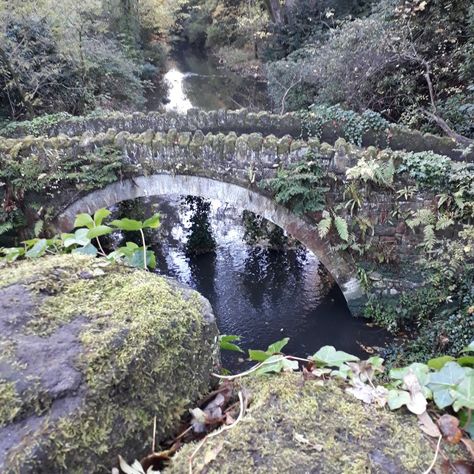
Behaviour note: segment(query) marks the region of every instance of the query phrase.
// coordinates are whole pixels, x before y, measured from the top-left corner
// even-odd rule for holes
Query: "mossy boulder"
[[[401,474],[425,472],[434,457],[434,450],[417,425],[417,417],[409,413],[395,412],[364,404],[345,392],[342,385],[335,381],[327,381],[322,387],[315,381],[303,382],[301,374],[283,374],[246,378],[241,380],[241,388],[251,401],[248,411],[240,422],[234,427],[208,439],[193,458],[193,471],[220,474],[234,473],[251,474],[291,473],[358,474],[366,473]],[[183,474],[189,471],[189,459],[197,445],[193,443],[182,448],[173,459],[172,464],[165,470],[165,474]]]
[[[196,292],[154,274],[83,256],[71,255],[49,257],[1,267],[0,275],[0,473],[42,473],[109,472],[119,454],[131,457],[147,453],[150,449],[153,419],[156,415],[158,441],[172,435],[181,416],[193,402],[210,389],[212,372],[218,360],[217,329],[209,302]]]

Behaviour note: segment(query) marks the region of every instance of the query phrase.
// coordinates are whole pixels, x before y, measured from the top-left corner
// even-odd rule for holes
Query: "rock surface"
[[[369,473],[392,474],[421,473],[427,469],[434,457],[434,450],[417,425],[417,417],[400,411],[394,412],[364,404],[345,392],[343,388],[334,381],[327,381],[323,387],[311,380],[303,384],[301,374],[283,374],[278,376],[250,377],[241,380],[242,388],[251,396],[251,403],[245,416],[235,427],[208,439],[195,456],[193,462],[193,472],[217,473],[266,474],[278,473],[305,474],[313,473],[330,474],[356,474]],[[184,447],[178,452],[169,468],[165,469],[165,474],[184,474],[189,472],[189,459],[197,445],[193,443]]]
[[[157,440],[169,436],[190,404],[210,388],[210,372],[217,361],[217,329],[210,305],[202,296],[171,281],[153,274],[82,256],[54,256],[7,266],[0,269],[0,473],[110,472],[119,454],[132,457],[150,451],[153,417],[157,415]]]

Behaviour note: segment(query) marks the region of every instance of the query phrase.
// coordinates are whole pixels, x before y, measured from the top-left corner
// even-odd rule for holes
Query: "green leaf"
[[[127,258],[128,263],[133,267],[144,269],[144,257],[143,246],[133,251],[132,257]],[[156,265],[156,257],[153,251],[147,249],[146,254],[146,264],[147,268],[155,269]]]
[[[248,351],[249,355],[249,359],[253,361],[257,361],[262,362],[270,358],[271,356],[272,355],[264,351],[260,350],[253,350],[249,349]]]
[[[100,226],[105,218],[109,216],[111,213],[110,211],[104,208],[97,210],[94,215],[93,221],[94,221],[95,226]]]
[[[459,415],[460,425],[464,427],[465,431],[467,431],[472,439],[474,439],[474,417],[470,416],[469,417],[469,413],[467,409],[464,409],[459,412]]]
[[[220,349],[223,350],[227,350],[239,352],[243,353],[244,351],[237,345],[232,343],[235,341],[239,341],[241,339],[240,336],[232,335],[220,335],[219,338]]]
[[[158,214],[155,214],[144,222],[143,224],[143,228],[147,228],[156,229],[160,226],[160,214],[156,213]]]
[[[397,380],[401,380],[411,371],[416,375],[421,386],[427,385],[429,379],[429,375],[430,369],[426,364],[418,363],[413,363],[409,366],[404,368],[392,369],[389,374],[391,378]]]
[[[430,359],[427,363],[428,367],[435,370],[441,370],[446,363],[457,360],[454,357],[450,356],[441,356],[441,357]]]
[[[387,397],[387,401],[388,405],[391,410],[395,410],[400,408],[404,405],[409,404],[411,400],[410,393],[406,391],[393,389],[394,390],[389,390]]]
[[[471,371],[455,388],[451,389],[451,394],[455,400],[453,404],[454,411],[458,411],[462,408],[474,409],[474,371]]]
[[[338,234],[341,239],[347,242],[349,240],[349,236],[348,227],[346,220],[341,217],[336,215],[334,218],[334,223]]]
[[[86,246],[73,249],[72,252],[74,254],[87,255],[92,256],[96,256],[97,254],[97,250],[95,246],[89,243]]]
[[[75,228],[79,227],[83,227],[92,228],[94,225],[94,221],[92,217],[88,214],[84,213],[80,214],[78,214],[75,219],[74,226]]]
[[[456,385],[465,377],[465,369],[455,362],[447,362],[440,371],[430,374],[428,386],[432,391],[434,400],[437,406],[441,409],[451,405],[453,403],[454,399],[450,391]]]
[[[266,351],[266,353],[272,355],[278,353],[280,353],[283,347],[284,347],[288,344],[289,340],[289,338],[285,338],[283,339],[275,342],[269,345]]]
[[[88,245],[90,243],[90,239],[87,236],[87,235],[89,231],[87,228],[80,228],[75,231],[73,237],[69,237],[64,240],[64,247],[67,248],[73,245],[84,246]]]
[[[114,230],[110,227],[105,225],[99,225],[95,227],[94,227],[88,231],[87,236],[91,240],[97,237],[109,234]]]
[[[22,247],[15,247],[13,248],[6,248],[0,249],[0,253],[3,253],[5,256],[5,260],[9,263],[11,263],[15,261],[20,257],[24,256],[25,254],[25,249]]]
[[[275,355],[268,358],[261,367],[256,370],[255,373],[256,375],[260,375],[268,373],[278,373],[284,371],[294,371],[298,370],[299,366],[297,361],[289,360],[280,355]]]
[[[374,370],[377,369],[382,369],[384,359],[379,356],[371,356],[367,361],[367,363],[371,365]]]
[[[38,258],[42,256],[46,251],[48,246],[47,244],[47,240],[45,239],[39,239],[34,245],[31,249],[26,252],[25,256],[29,258]]]
[[[474,352],[474,341],[472,341],[467,347],[463,348],[464,349],[460,352]]]
[[[118,228],[125,231],[137,231],[142,229],[144,224],[140,221],[134,220],[128,218],[124,218],[119,220],[115,220],[110,223],[110,225]]]
[[[355,361],[360,359],[354,356],[342,351],[338,351],[332,346],[324,346],[317,352],[312,356],[312,360],[313,360],[319,365],[327,366],[332,367],[339,367],[346,362]]]
[[[464,367],[470,367],[474,368],[474,356],[462,356],[458,358],[457,361],[459,364],[460,365]]]

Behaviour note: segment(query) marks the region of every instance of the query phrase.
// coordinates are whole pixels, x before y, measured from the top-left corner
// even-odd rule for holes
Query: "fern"
[[[317,162],[312,160],[312,154],[307,159],[303,161],[289,165],[286,169],[280,170],[275,178],[264,181],[263,185],[275,193],[276,202],[286,205],[299,215],[323,210],[325,206],[325,194],[330,188],[322,186],[322,182],[325,177],[325,174]]]
[[[349,238],[348,224],[347,223],[345,219],[339,216],[335,215],[334,218],[334,224],[338,234],[340,238],[346,242],[348,242]]]
[[[436,223],[436,230],[444,230],[446,229],[455,223],[453,219],[452,219],[446,215],[441,215]]]
[[[43,230],[44,226],[44,221],[42,220],[40,220],[36,222],[34,226],[34,233],[35,237],[39,237],[39,236]]]
[[[424,227],[423,232],[424,236],[423,245],[427,251],[431,251],[434,247],[436,243],[436,238],[434,228],[434,226],[430,224]]]
[[[331,228],[332,222],[332,218],[329,214],[328,216],[324,218],[318,223],[317,227],[320,238],[325,238],[328,234]]]
[[[14,228],[14,226],[12,222],[3,222],[5,223],[0,223],[0,235],[4,234],[8,232]]]
[[[347,170],[346,175],[348,179],[359,180],[366,182],[373,182],[379,186],[390,187],[392,186],[395,173],[395,168],[392,158],[386,162],[380,160],[372,159],[368,160],[364,157],[361,157],[355,166]]]
[[[429,209],[419,209],[414,215],[412,219],[407,220],[407,224],[411,229],[415,229],[416,227],[429,225],[433,225],[436,219],[434,213]]]

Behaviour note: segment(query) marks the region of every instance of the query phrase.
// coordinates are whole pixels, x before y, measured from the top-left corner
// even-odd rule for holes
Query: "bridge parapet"
[[[280,115],[264,111],[254,112],[245,109],[205,111],[191,108],[185,115],[172,112],[157,112],[125,114],[117,112],[83,117],[70,117],[49,125],[45,124],[40,127],[34,127],[28,122],[20,123],[9,130],[9,136],[19,138],[32,134],[39,134],[51,137],[63,135],[74,137],[89,132],[94,134],[105,133],[110,129],[125,131],[134,134],[143,133],[150,129],[156,132],[166,132],[173,130],[184,132],[194,132],[200,129],[205,134],[229,133],[248,134],[256,132],[265,135],[273,134],[280,138],[286,135],[308,138],[308,131],[322,141],[334,144],[338,138],[345,137],[345,125],[340,121],[319,116],[317,112],[304,115],[292,112]],[[392,124],[382,129],[366,129],[361,136],[361,146],[372,146],[417,152],[431,150],[436,153],[445,155],[456,160],[474,161],[474,152],[463,153],[458,144],[450,138],[437,136],[429,133],[425,134]]]

